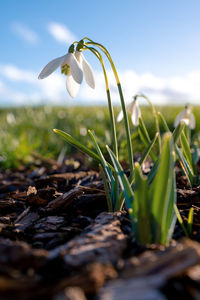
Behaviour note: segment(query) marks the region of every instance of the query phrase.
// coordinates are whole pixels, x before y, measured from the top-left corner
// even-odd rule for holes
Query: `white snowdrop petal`
[[[90,87],[94,89],[95,87],[95,82],[94,73],[92,69],[92,68],[83,55],[84,54],[81,54],[82,60],[82,66],[85,79],[87,83]]]
[[[137,104],[136,111],[136,117],[137,121],[136,122],[136,126],[140,125],[139,124],[139,118],[141,118],[141,111],[138,105]]]
[[[194,113],[191,113],[190,118],[190,126],[189,124],[190,129],[195,129],[196,123],[195,118],[193,114]]]
[[[136,109],[134,109],[134,111],[131,115],[132,124],[135,126],[138,126],[139,124],[139,117],[138,110]]]
[[[47,77],[57,69],[62,63],[65,59],[66,55],[59,57],[49,62],[43,69],[40,73],[38,77],[38,79],[43,79]]]
[[[83,72],[80,66],[80,65],[74,55],[75,54],[69,53],[71,55],[70,58],[70,63],[69,63],[70,65],[71,73],[75,81],[80,84],[82,82],[83,78]]]
[[[79,51],[75,51],[75,53],[74,54],[79,63],[82,64],[82,59],[81,52]]]
[[[181,111],[176,117],[174,123],[174,127],[177,127],[181,120],[185,118],[185,110]]]
[[[139,117],[141,117],[141,113],[138,103],[137,104],[136,100],[134,100],[130,108],[131,112],[131,119],[134,126],[138,126],[139,124]]]
[[[121,110],[117,117],[117,122],[120,122],[123,118],[123,111]]]
[[[67,76],[66,77],[66,86],[67,90],[72,98],[75,98],[77,95],[79,90],[80,84],[75,81],[71,73]]]

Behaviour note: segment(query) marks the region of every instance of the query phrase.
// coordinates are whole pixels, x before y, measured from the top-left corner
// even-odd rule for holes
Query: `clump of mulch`
[[[178,206],[185,223],[187,223],[189,208],[194,207],[194,218],[192,239],[186,238],[181,228],[177,222],[173,239],[169,247],[154,245],[147,247],[141,247],[136,243],[129,218],[125,208],[122,212],[108,213],[106,199],[102,179],[97,170],[89,168],[82,156],[75,156],[60,164],[55,161],[37,157],[34,165],[23,166],[15,170],[1,170],[0,177],[0,300],[34,300],[38,299],[59,300],[83,300],[87,299],[106,300],[159,299],[171,299],[177,296],[186,299],[200,299],[200,218],[199,214],[200,206],[200,186],[191,189],[177,166],[177,186]]]

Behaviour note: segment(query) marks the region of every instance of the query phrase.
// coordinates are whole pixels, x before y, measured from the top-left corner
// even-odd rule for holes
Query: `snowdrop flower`
[[[139,119],[141,116],[141,111],[138,104],[136,100],[138,99],[134,97],[133,96],[133,100],[127,107],[127,111],[131,113],[131,119],[134,126],[138,126],[139,124]],[[120,122],[123,118],[123,111],[121,110],[117,117],[117,122]]]
[[[174,123],[174,127],[177,127],[180,122],[183,121],[184,121],[187,126],[191,129],[194,129],[195,127],[195,118],[192,112],[191,113],[191,108],[187,106],[177,115],[177,117],[175,119]]]
[[[83,72],[83,74],[87,84],[92,88],[94,89],[95,87],[95,83],[94,74],[92,69],[90,65],[87,61],[83,55],[81,51],[76,51],[75,54],[75,56],[80,65],[81,68]]]
[[[69,51],[66,55],[57,58],[51,61],[45,66],[41,72],[38,77],[39,79],[43,79],[47,77],[51,74],[60,66],[61,68],[61,73],[65,75],[66,75],[66,87],[71,97],[73,98],[77,95],[79,88],[80,85],[83,79],[83,72],[80,65],[75,56],[73,52],[73,48],[71,47],[70,46]]]

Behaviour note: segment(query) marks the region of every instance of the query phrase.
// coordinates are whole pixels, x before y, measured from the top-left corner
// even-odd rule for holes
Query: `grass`
[[[10,168],[19,166],[20,164],[33,161],[32,153],[36,152],[45,157],[57,158],[61,150],[65,147],[67,155],[74,152],[74,148],[61,139],[53,132],[53,128],[57,128],[67,132],[84,144],[93,149],[93,145],[87,133],[87,129],[93,129],[98,139],[99,146],[111,144],[110,128],[108,110],[106,107],[42,107],[36,108],[27,107],[23,108],[9,108],[0,110],[1,127],[0,130],[0,168]],[[156,107],[156,110],[161,111],[166,119],[170,129],[173,129],[173,124],[175,117],[183,107]],[[124,127],[122,123],[117,124],[117,130],[120,152],[120,159],[127,159]],[[149,107],[144,106],[142,109],[143,118],[152,138],[155,132],[153,124],[153,119]],[[196,117],[196,127],[193,136],[199,147],[200,143],[200,137],[198,132],[200,132],[200,122],[198,117],[200,113],[200,107],[195,107],[193,111]],[[136,138],[133,147],[135,153],[143,150],[143,146]],[[131,131],[132,135],[137,136],[137,131],[131,124]],[[119,108],[115,108],[115,115],[119,112]],[[102,149],[104,153],[107,153],[106,149]]]

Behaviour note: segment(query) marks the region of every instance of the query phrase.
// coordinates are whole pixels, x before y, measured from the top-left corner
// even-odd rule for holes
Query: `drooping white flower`
[[[134,126],[138,126],[139,124],[139,119],[141,116],[141,111],[137,102],[137,100],[134,96],[133,99],[133,101],[128,105],[127,106],[127,111],[130,112],[131,116],[131,119]],[[123,111],[121,110],[117,117],[117,122],[120,122],[123,118]]]
[[[184,121],[187,126],[191,129],[194,129],[195,127],[195,122],[196,124],[194,114],[192,112],[190,107],[186,106],[176,117],[174,123],[174,127],[177,127],[180,122],[183,121]]]
[[[85,58],[82,52],[80,51],[76,51],[75,54],[75,56],[79,63],[83,72],[83,74],[87,84],[92,88],[94,89],[95,87],[95,83],[94,74],[92,68]]]
[[[57,58],[51,61],[45,66],[41,72],[38,77],[39,79],[43,79],[47,77],[51,74],[60,66],[61,68],[61,73],[65,74],[66,76],[66,87],[68,91],[72,98],[73,98],[77,95],[79,88],[80,85],[83,79],[83,72],[78,61],[77,60],[74,54],[74,53],[69,52],[65,55]]]
[[[87,83],[91,88],[95,88],[95,84],[94,75],[92,68],[83,55],[81,51],[77,51],[74,53],[70,52],[63,56],[57,58],[49,62],[43,69],[39,75],[38,79],[42,79],[45,78],[55,71],[60,65],[61,69],[61,73],[65,74],[66,76],[66,87],[71,97],[74,98],[78,93],[81,84],[84,76]]]

